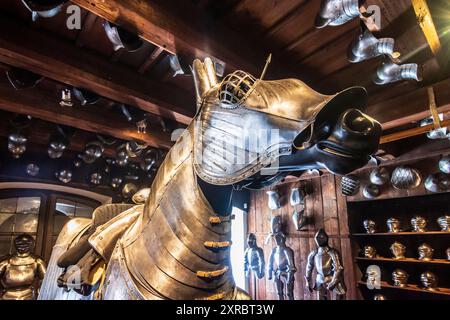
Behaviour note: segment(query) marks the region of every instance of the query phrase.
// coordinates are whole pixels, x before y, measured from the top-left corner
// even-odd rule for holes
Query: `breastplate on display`
[[[290,268],[289,267],[289,262],[284,250],[280,250],[280,248],[277,248],[275,253],[275,257],[274,262],[275,262],[275,266],[274,270],[277,272],[288,272]]]
[[[34,295],[34,291],[32,287],[35,278],[35,274],[37,266],[35,258],[30,256],[26,257],[13,257],[9,260],[9,264],[6,268],[1,284],[7,290],[1,298],[5,300],[19,300],[32,299]]]
[[[324,278],[328,276],[332,275],[333,271],[332,260],[331,256],[329,254],[328,250],[324,250],[320,249],[319,250],[317,254],[314,259],[317,272],[317,274]]]
[[[34,257],[26,257],[24,258],[14,257],[9,260],[10,263],[6,270],[2,283],[3,287],[7,289],[14,288],[23,287],[27,287],[32,285],[35,278],[36,263]]]
[[[259,256],[258,251],[256,248],[252,248],[248,250],[247,254],[247,258],[250,263],[250,267],[252,271],[257,272],[259,271]]]

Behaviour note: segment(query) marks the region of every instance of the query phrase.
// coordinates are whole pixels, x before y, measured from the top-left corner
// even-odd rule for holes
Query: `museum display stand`
[[[446,250],[450,247],[450,232],[442,231],[437,221],[438,217],[450,214],[450,193],[432,193],[425,189],[423,182],[428,174],[438,171],[437,164],[439,157],[420,159],[407,164],[419,170],[422,176],[422,182],[418,187],[410,190],[396,190],[390,182],[383,186],[380,197],[371,200],[364,198],[361,191],[355,196],[347,197],[347,208],[356,276],[360,297],[364,299],[373,300],[375,295],[383,295],[387,300],[400,299],[450,299],[450,261],[447,256]],[[381,281],[378,289],[370,289],[367,285],[366,269],[374,265],[381,269]],[[434,273],[438,278],[438,287],[434,290],[425,289],[420,279],[421,274],[427,271]],[[392,274],[395,269],[403,269],[409,276],[407,285],[403,287],[395,286],[392,279]],[[418,247],[425,243],[429,245],[434,249],[433,259],[429,261],[419,260]],[[410,219],[416,216],[421,216],[427,220],[426,232],[414,232]],[[396,241],[401,243],[406,247],[405,258],[396,260],[389,247]],[[393,217],[400,220],[401,232],[393,233],[388,232],[387,220]],[[376,222],[376,232],[371,234],[366,232],[363,223],[367,218]],[[372,246],[377,250],[377,256],[373,258],[364,257],[363,247]],[[361,190],[368,182],[368,171],[364,171],[357,174],[361,181]],[[390,174],[399,163],[386,166]]]

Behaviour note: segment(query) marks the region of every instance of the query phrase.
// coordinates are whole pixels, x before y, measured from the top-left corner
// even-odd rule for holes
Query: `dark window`
[[[13,198],[0,199],[0,256],[11,254],[14,252],[13,239],[19,234],[24,233],[31,234],[35,239],[38,231],[39,215],[41,204],[41,197],[17,197]]]

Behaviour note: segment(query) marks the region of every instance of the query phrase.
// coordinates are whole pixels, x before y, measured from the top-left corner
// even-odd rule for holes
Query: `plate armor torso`
[[[110,260],[106,277],[110,280],[105,284],[104,299],[182,299],[188,297],[195,299],[204,299],[221,298],[233,296],[235,288],[229,258],[229,253],[231,242],[231,224],[230,217],[214,212],[198,186],[193,167],[192,148],[171,149],[152,184],[152,190],[143,213],[118,244]],[[181,138],[190,139],[186,135]]]
[[[36,278],[43,279],[45,272],[45,267],[44,262],[40,259],[30,255],[24,257],[14,256],[0,263],[0,272],[2,275],[1,280],[1,284],[5,291],[1,298],[4,300],[30,300],[35,298],[35,294],[34,285]]]
[[[309,255],[306,270],[306,276],[308,279],[311,277],[312,271],[315,268],[317,274],[315,283],[314,284],[314,288],[318,293],[319,300],[326,296],[327,286],[331,283],[335,282],[335,285],[332,290],[336,294],[340,296],[345,295],[346,291],[345,283],[343,277],[343,268],[341,264],[339,252],[332,248],[328,247],[319,247],[311,252]]]
[[[273,253],[273,269],[276,275],[277,274],[281,274],[289,272],[291,268],[293,261],[291,261],[293,254],[289,252],[290,248],[284,247],[286,248],[275,247]]]
[[[261,248],[257,247],[255,248],[247,248],[245,252],[245,267],[243,267],[247,270],[249,269],[253,272],[260,278],[264,275],[264,265],[265,263],[264,258],[264,254]]]
[[[322,281],[327,277],[333,274],[333,260],[332,255],[336,254],[331,250],[328,248],[319,248],[317,253],[314,258],[314,262],[317,270],[318,281],[319,279]]]

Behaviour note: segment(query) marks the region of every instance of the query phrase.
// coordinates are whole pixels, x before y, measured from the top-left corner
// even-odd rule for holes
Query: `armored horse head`
[[[287,79],[272,81],[265,81],[241,71],[236,71],[218,84],[211,60],[207,59],[204,63],[196,60],[193,67],[198,103],[200,109],[196,119],[196,129],[194,135],[195,172],[203,180],[214,185],[223,185],[234,184],[244,188],[258,189],[277,182],[288,174],[308,169],[325,169],[336,174],[346,174],[365,165],[369,161],[369,156],[377,151],[382,128],[378,122],[362,112],[366,103],[366,90],[361,87],[353,87],[331,96],[319,94],[297,79]]]
[[[76,291],[86,296],[107,299],[234,299],[247,297],[234,283],[230,262],[231,228],[232,215],[229,204],[234,190],[263,188],[275,183],[288,174],[310,169],[325,169],[338,174],[344,174],[364,166],[377,149],[381,132],[380,124],[362,112],[365,103],[366,91],[362,88],[351,88],[332,96],[319,94],[297,79],[270,81],[259,79],[239,70],[218,82],[212,61],[208,58],[203,62],[195,60],[193,65],[198,111],[192,122],[169,152],[157,173],[145,203],[132,206],[107,205],[96,209],[92,220],[74,219],[62,230],[53,251],[48,272],[39,299],[52,299],[62,296],[68,297],[65,290],[56,288],[56,278],[65,288],[71,275],[68,268],[75,263],[81,276],[82,289]],[[103,274],[91,266],[105,265]]]

